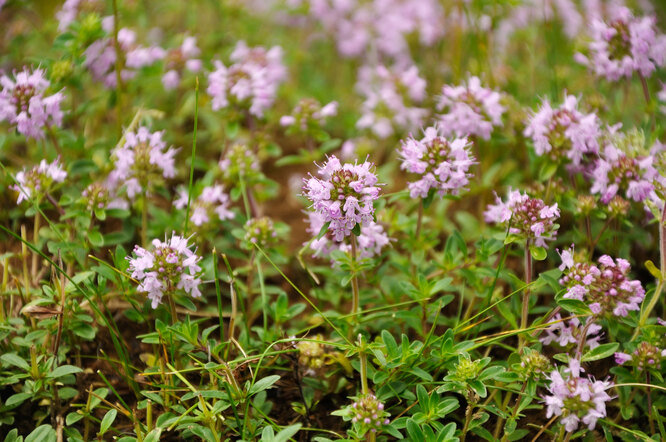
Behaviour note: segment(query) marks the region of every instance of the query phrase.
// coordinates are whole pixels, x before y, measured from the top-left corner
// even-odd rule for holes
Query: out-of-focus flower
[[[424,100],[426,83],[419,75],[418,68],[413,65],[407,68],[396,68],[390,69],[382,65],[374,67],[364,66],[359,71],[359,78],[356,87],[365,100],[362,106],[362,116],[357,122],[357,129],[370,129],[378,138],[386,138],[393,134],[395,130],[407,131],[416,129],[421,125],[428,113],[425,109],[413,105]]]
[[[108,177],[111,185],[120,187],[124,186],[129,198],[133,200],[138,193],[149,192],[156,182],[163,178],[167,179],[175,177],[175,155],[178,149],[166,148],[166,144],[162,137],[162,131],[152,133],[147,127],[141,127],[135,132],[127,132],[125,136],[125,145],[114,150],[115,162],[115,168]]]
[[[220,221],[234,218],[234,213],[229,209],[230,201],[229,196],[225,193],[222,185],[217,184],[210,186],[204,187],[198,197],[191,200],[190,216],[190,220],[195,226],[200,227],[213,221],[215,217]],[[175,200],[173,204],[177,209],[182,210],[187,206],[188,200],[188,191],[182,187],[179,191],[179,197]]]
[[[502,116],[505,109],[500,103],[501,93],[482,87],[479,77],[471,77],[468,82],[458,86],[444,85],[437,107],[442,114],[438,116],[441,122],[440,126],[444,136],[454,135],[459,137],[468,136],[477,136],[488,140],[494,127],[502,126]]]
[[[577,344],[580,340],[582,331],[586,328],[582,326],[578,318],[573,318],[566,323],[562,321],[559,313],[552,318],[553,321],[559,321],[545,329],[545,335],[539,339],[544,345],[548,345],[556,341],[560,347],[566,347],[572,344]],[[601,337],[600,333],[602,329],[600,325],[592,323],[586,330],[585,345],[591,349],[599,346],[599,341]]]
[[[201,60],[197,58],[200,54],[200,50],[196,44],[196,38],[191,36],[185,37],[181,46],[167,51],[165,58],[165,65],[166,71],[162,78],[162,83],[165,89],[169,90],[177,88],[180,83],[184,69],[194,73],[201,71],[202,65]]]
[[[286,79],[286,69],[282,62],[282,50],[278,45],[268,50],[261,47],[250,48],[241,40],[237,45],[230,57],[233,63],[229,68],[219,61],[214,62],[216,69],[208,77],[209,84],[206,92],[212,97],[212,109],[217,110],[229,107],[237,107],[241,109],[248,109],[250,114],[259,117],[263,117],[265,111],[272,106],[275,99],[278,87]]]
[[[627,260],[620,258],[613,260],[608,254],[600,257],[597,265],[587,262],[574,262],[572,251],[566,250],[561,253],[563,264],[559,267],[564,272],[559,284],[567,289],[564,298],[578,299],[587,303],[594,314],[599,315],[612,314],[616,316],[625,317],[629,311],[638,311],[645,296],[645,291],[639,280],[630,280],[628,276],[631,266]]]
[[[630,78],[635,72],[644,77],[649,77],[659,67],[663,66],[666,62],[666,36],[658,33],[655,16],[635,17],[626,6],[612,10],[610,19],[606,22],[599,19],[593,20],[591,24],[591,34],[592,40],[589,45],[589,58],[582,54],[576,54],[576,60],[590,68],[596,75],[604,77],[610,81],[616,81],[623,77]]]
[[[662,362],[666,359],[666,349],[661,349],[649,342],[643,341],[637,347],[631,354],[616,352],[614,356],[617,364],[622,365],[631,365],[635,367],[637,371],[652,370],[659,372],[662,366]]]
[[[620,132],[618,125],[610,128],[604,142],[604,147],[591,173],[592,184],[591,192],[600,194],[601,203],[607,204],[618,193],[623,192],[627,199],[639,202],[643,201],[650,197],[655,188],[655,180],[659,174],[653,163],[655,157],[644,149],[645,140],[643,134],[636,131],[626,133]]]
[[[67,172],[62,167],[58,158],[51,163],[47,163],[46,160],[41,160],[40,164],[29,170],[25,170],[17,173],[16,178],[17,183],[11,186],[12,189],[18,192],[17,205],[23,201],[27,201],[33,198],[38,201],[50,191],[55,183],[63,182],[67,176]]]
[[[59,22],[58,29],[59,32],[64,32],[76,19],[79,13],[83,10],[95,9],[98,6],[103,6],[99,0],[66,0],[61,8],[55,15]]]
[[[596,380],[591,377],[582,377],[580,372],[584,371],[580,366],[580,361],[572,359],[569,364],[569,368],[564,369],[564,376],[557,370],[553,370],[550,375],[549,395],[544,397],[544,401],[547,406],[547,418],[554,416],[562,416],[561,422],[569,433],[577,429],[581,420],[590,430],[595,428],[597,420],[606,416],[606,403],[613,398],[605,391],[613,385],[613,382]]]
[[[402,161],[401,169],[421,175],[421,179],[415,182],[408,182],[411,198],[426,198],[431,189],[436,190],[438,195],[442,196],[446,194],[457,195],[469,182],[469,167],[475,163],[470,151],[471,143],[465,138],[456,138],[449,141],[441,135],[441,126],[436,126],[425,128],[423,137],[420,141],[412,137],[403,142],[399,152]]]
[[[237,183],[242,179],[246,185],[254,183],[261,175],[259,160],[252,150],[243,144],[235,144],[229,147],[223,158],[219,163],[225,182],[230,183]]]
[[[305,179],[303,188],[304,194],[312,203],[313,210],[323,216],[325,224],[330,222],[329,229],[335,241],[341,241],[346,237],[350,235],[357,224],[361,227],[369,224],[373,221],[374,209],[374,202],[379,196],[379,190],[373,164],[366,161],[361,164],[356,163],[352,164],[348,163],[342,164],[335,156],[331,156],[319,169],[318,173],[323,177],[319,179],[311,175],[309,179]]]
[[[312,136],[316,135],[323,125],[326,118],[337,115],[338,103],[334,101],[323,106],[316,100],[308,98],[300,101],[290,115],[285,115],[281,117],[280,122],[282,126],[287,127],[294,132]]]
[[[546,241],[555,239],[558,226],[555,222],[560,214],[557,203],[551,206],[546,205],[541,199],[531,198],[526,194],[522,194],[518,191],[509,191],[508,201],[504,202],[496,195],[496,205],[490,205],[484,214],[486,221],[496,223],[506,227],[510,225],[509,233],[530,241],[537,246],[546,247]]]
[[[132,278],[137,279],[140,283],[138,287],[139,291],[148,293],[148,297],[151,301],[152,308],[157,308],[165,294],[172,295],[176,290],[181,289],[195,298],[200,297],[201,293],[199,287],[201,283],[200,275],[201,269],[197,263],[202,259],[188,246],[188,239],[179,236],[174,233],[171,238],[163,242],[157,239],[152,242],[153,250],[149,251],[136,245],[134,251],[134,257],[127,256]]]
[[[117,33],[118,44],[123,55],[123,62],[120,72],[121,81],[126,81],[134,77],[138,69],[151,65],[165,57],[166,52],[158,46],[146,47],[141,46],[136,43],[136,32],[126,28],[120,28]],[[94,41],[84,52],[84,66],[89,69],[94,79],[105,84],[109,88],[117,87],[116,52],[114,45],[114,40],[110,35]],[[113,16],[103,18],[102,26],[108,35],[113,34]]]
[[[252,218],[247,221],[244,227],[245,233],[243,240],[243,246],[247,249],[254,249],[255,244],[263,248],[270,247],[276,243],[278,235],[273,222],[269,217],[261,217],[259,218]]]
[[[554,161],[561,161],[566,157],[575,165],[579,165],[585,154],[596,154],[598,150],[598,138],[601,134],[598,119],[594,113],[584,114],[577,109],[578,99],[572,95],[566,95],[563,104],[559,107],[554,109],[546,99],[538,112],[531,117],[525,130],[524,135],[532,138],[536,154],[540,156],[547,155]]]
[[[15,73],[13,80],[5,74],[0,77],[0,85],[2,89],[0,93],[0,122],[5,120],[16,127],[16,130],[24,136],[39,139],[44,138],[44,130],[50,127],[58,127],[62,124],[63,113],[59,107],[64,97],[61,91],[51,95],[44,94],[51,83],[46,79],[42,68],[31,71],[26,68],[21,72]]]
[[[375,51],[380,55],[387,56],[401,63],[407,62],[410,58],[408,38],[417,33],[419,44],[429,46],[436,42],[444,35],[445,19],[443,7],[437,0],[373,0],[365,2],[330,0],[310,0],[309,5],[309,18],[320,23],[326,32],[334,36],[339,53],[347,57],[364,57],[368,52]]]
[[[117,189],[109,185],[109,182],[98,181],[91,184],[83,190],[82,194],[83,200],[86,206],[87,210],[91,211],[107,209],[127,209],[129,205],[125,199],[117,196]]]

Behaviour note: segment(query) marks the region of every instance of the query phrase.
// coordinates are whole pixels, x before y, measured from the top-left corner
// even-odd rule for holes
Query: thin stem
[[[649,106],[651,99],[647,82],[645,78],[642,74],[639,73],[639,77],[640,79],[644,97],[647,105]]]
[[[647,386],[647,402],[648,414],[650,430],[650,435],[655,434],[655,428],[654,421],[652,413],[652,405],[651,388]],[[650,373],[646,371],[646,384],[651,384],[651,378]]]
[[[415,243],[418,242],[420,235],[422,225],[423,211],[424,207],[423,206],[423,199],[420,199],[419,204],[418,212],[417,225],[415,235]]]
[[[192,195],[193,179],[194,169],[194,165],[196,154],[197,131],[198,115],[198,104],[199,84],[198,75],[195,81],[195,109],[193,141],[191,160],[190,174],[189,179],[188,194],[188,198],[186,212],[184,230],[184,234],[187,235],[191,202]]]
[[[592,325],[593,321],[591,317],[587,319],[587,321],[585,327],[584,327],[580,337],[576,353],[576,359],[580,360],[584,346],[586,341],[586,337],[590,326]]]
[[[173,292],[167,295],[169,303],[169,306],[171,314],[172,324],[176,324],[178,321],[176,306]]]
[[[33,242],[35,246],[39,247],[39,232],[40,226],[41,216],[38,211],[35,215],[33,229]],[[31,259],[31,274],[33,281],[35,280],[37,275],[38,257],[39,256],[37,253],[33,253]]]
[[[556,415],[555,415],[547,422],[545,426],[543,426],[537,434],[532,440],[531,442],[536,442],[543,433],[549,426],[553,424],[555,420],[560,416]]]
[[[116,88],[116,100],[117,122],[117,129],[119,138],[122,134],[122,119],[123,113],[121,96],[122,98],[122,88],[121,65],[123,59],[123,55],[118,41],[119,23],[117,0],[112,0],[113,16],[114,25],[113,40],[114,47],[116,58],[115,66]]]
[[[147,246],[147,226],[148,222],[147,211],[147,192],[148,191],[144,190],[142,196],[142,217],[141,238],[142,246],[145,247]]]
[[[267,312],[268,306],[267,299],[267,295],[264,284],[264,280],[261,263],[260,256],[258,256],[256,260],[257,272],[259,280],[261,297],[263,318],[263,323],[264,339],[265,339],[267,328]]]
[[[524,266],[526,287],[523,293],[522,311],[521,320],[521,329],[526,329],[528,320],[529,308],[529,286],[532,280],[532,258],[530,250],[530,241],[526,240],[524,259]],[[522,351],[526,339],[521,335],[519,347]]]
[[[367,378],[367,357],[363,349],[359,351],[360,365],[361,387],[361,391],[363,396],[369,394],[369,390]],[[359,334],[359,343],[362,339]]]
[[[356,237],[353,233],[351,236],[351,251],[352,257],[353,273],[351,281],[352,287],[352,306],[351,315],[353,316],[352,320],[355,322],[358,320],[357,315],[359,312],[360,307],[359,294],[359,290],[356,272],[356,266],[357,250]]]

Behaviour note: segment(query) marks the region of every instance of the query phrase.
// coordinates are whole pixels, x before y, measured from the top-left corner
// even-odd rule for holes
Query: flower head
[[[544,345],[548,345],[555,341],[560,347],[566,347],[572,344],[576,344],[580,341],[583,330],[586,330],[585,345],[591,349],[599,346],[600,334],[602,327],[597,324],[592,324],[588,327],[581,326],[581,321],[577,318],[573,318],[567,322],[561,320],[561,316],[558,314],[551,319],[554,321],[559,321],[545,329],[545,336],[539,339]]]
[[[564,298],[578,299],[586,302],[595,315],[611,315],[626,317],[629,311],[638,311],[645,296],[645,291],[640,281],[636,280],[630,280],[628,276],[631,267],[628,261],[620,258],[613,260],[609,255],[604,255],[598,259],[598,266],[588,262],[576,262],[572,259],[567,261],[562,268],[564,272],[559,283],[567,289]]]
[[[16,174],[16,178],[17,184],[11,186],[12,189],[18,192],[17,205],[23,201],[27,201],[32,198],[39,200],[47,194],[52,188],[55,183],[63,182],[67,176],[67,172],[62,167],[58,158],[51,163],[47,163],[46,160],[41,160],[40,164],[29,170],[24,170]]]
[[[126,200],[117,196],[117,189],[109,185],[109,182],[97,181],[90,184],[82,193],[83,201],[88,211],[94,211],[108,209],[127,209],[128,205]]]
[[[180,83],[183,71],[197,72],[201,70],[202,64],[201,60],[197,58],[200,54],[200,50],[197,46],[195,37],[188,36],[184,38],[182,45],[176,48],[167,51],[165,57],[165,65],[166,71],[162,78],[162,83],[165,89],[169,90],[177,88]]]
[[[147,127],[141,127],[135,132],[127,132],[125,136],[125,145],[114,150],[115,162],[115,168],[109,176],[109,182],[115,186],[124,186],[129,198],[132,199],[141,192],[149,192],[156,182],[163,178],[167,179],[175,177],[175,155],[178,149],[168,148],[162,138],[163,132],[151,132]]]
[[[311,201],[314,211],[322,215],[325,223],[331,222],[329,228],[335,241],[342,241],[344,237],[349,236],[356,225],[367,225],[373,221],[374,209],[374,202],[379,196],[379,188],[377,184],[377,177],[373,171],[374,165],[366,161],[361,164],[342,163],[334,156],[330,156],[324,164],[319,169],[320,179],[313,176],[304,180],[303,192],[305,196]]]
[[[411,137],[404,141],[402,147],[399,151],[402,160],[401,169],[422,175],[418,181],[409,183],[410,197],[415,198],[425,198],[431,189],[436,190],[439,195],[451,194],[455,195],[469,183],[469,167],[474,164],[474,159],[469,149],[471,144],[466,138],[456,138],[449,141],[441,135],[441,129],[438,125],[424,129],[424,137],[420,140]]]
[[[635,367],[637,371],[641,372],[645,370],[654,370],[658,372],[661,371],[662,363],[666,357],[666,349],[661,349],[655,345],[643,340],[631,354],[628,354],[619,352],[615,353],[615,360],[618,365],[630,365]]]
[[[51,95],[44,94],[51,83],[45,78],[45,72],[41,68],[31,71],[26,68],[21,72],[15,73],[13,80],[6,75],[0,76],[0,122],[5,120],[16,127],[17,131],[27,137],[38,139],[43,138],[45,129],[52,127],[58,127],[62,124],[63,112],[59,109],[64,96],[61,91]]]
[[[191,200],[190,220],[195,226],[200,227],[212,222],[216,218],[220,221],[234,218],[234,213],[229,209],[230,201],[229,196],[225,193],[222,185],[217,184],[210,186],[204,187],[199,195]],[[188,194],[186,189],[180,189],[178,198],[174,201],[173,205],[180,210],[184,209],[187,205],[188,201]]]
[[[388,418],[390,415],[384,408],[384,404],[378,400],[375,395],[369,393],[357,398],[352,398],[355,400],[347,410],[346,417],[351,417],[351,421],[359,426],[361,430],[361,434],[365,434],[367,431],[376,432],[381,430],[384,425],[388,425],[390,422]]]
[[[173,233],[171,238],[163,242],[157,239],[152,242],[153,247],[151,251],[138,246],[134,247],[134,257],[127,257],[132,278],[137,279],[140,283],[138,287],[139,291],[148,293],[148,297],[151,301],[152,308],[156,309],[165,293],[171,295],[177,290],[181,289],[195,298],[202,296],[199,287],[201,283],[200,273],[201,269],[197,263],[202,259],[191,249],[187,239]]]
[[[598,138],[600,134],[599,121],[595,114],[583,114],[577,109],[578,99],[572,95],[565,95],[564,103],[559,107],[554,109],[546,99],[538,112],[531,117],[525,130],[525,135],[532,138],[536,154],[540,156],[547,155],[554,161],[562,161],[565,157],[575,165],[579,165],[584,155],[598,153]]]
[[[244,227],[245,233],[243,240],[243,247],[249,249],[253,249],[255,244],[263,248],[269,247],[276,243],[278,235],[273,222],[269,217],[261,217],[259,218],[252,218],[247,221]]]
[[[580,372],[584,371],[580,366],[580,361],[572,359],[569,364],[569,368],[565,369],[563,374],[554,369],[550,375],[549,396],[544,396],[544,401],[547,406],[547,418],[554,416],[562,416],[561,421],[567,431],[572,432],[577,429],[581,421],[590,429],[594,429],[597,420],[606,416],[606,402],[612,399],[606,392],[613,384],[608,381],[600,381],[590,377],[582,377]]]
[[[471,77],[468,82],[458,86],[445,85],[442,90],[442,95],[439,100],[437,108],[442,113],[439,117],[444,136],[454,135],[458,137],[469,136],[477,136],[484,139],[489,139],[494,127],[502,126],[502,115],[506,109],[500,104],[501,93],[482,87],[479,77]]]
[[[493,222],[509,228],[509,233],[534,242],[535,245],[545,247],[546,241],[554,239],[557,234],[558,225],[556,221],[560,214],[557,203],[551,206],[546,205],[541,199],[531,198],[526,194],[522,194],[518,191],[510,191],[506,203],[496,196],[496,205],[489,205],[484,215],[487,222]]]
[[[254,152],[244,144],[234,144],[228,148],[223,159],[219,162],[219,166],[222,171],[223,176],[226,182],[231,182],[236,183],[242,180],[248,185],[256,181],[261,175],[259,160]]]
[[[390,68],[380,65],[375,67],[362,67],[359,71],[359,78],[356,87],[359,92],[365,99],[362,106],[363,114],[355,126],[360,129],[370,129],[378,138],[386,138],[392,135],[396,129],[401,130],[413,130],[420,126],[428,113],[426,109],[415,107],[415,103],[420,103],[425,97],[426,82],[420,77],[416,65],[405,68]]]
[[[658,33],[655,16],[635,17],[627,7],[613,8],[611,19],[605,22],[598,18],[593,20],[591,24],[591,33],[592,40],[589,45],[589,58],[581,54],[577,54],[576,59],[590,68],[596,75],[604,77],[610,81],[616,81],[623,77],[630,78],[635,72],[644,77],[649,77],[659,67],[663,66],[666,62],[666,36]]]
[[[316,100],[309,98],[300,101],[293,111],[291,115],[282,116],[280,120],[280,124],[285,127],[289,128],[294,132],[312,136],[316,135],[324,124],[326,118],[337,115],[338,103],[334,101],[323,106]]]
[[[271,107],[275,99],[278,86],[286,79],[286,69],[282,62],[282,49],[276,46],[268,50],[261,47],[250,48],[241,40],[231,55],[232,64],[228,67],[218,60],[214,62],[216,70],[209,74],[207,92],[212,98],[212,109],[216,110],[232,106],[249,110],[250,114],[259,117],[263,117],[264,112]]]

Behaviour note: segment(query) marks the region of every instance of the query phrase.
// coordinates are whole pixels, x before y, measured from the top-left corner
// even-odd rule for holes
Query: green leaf
[[[534,260],[541,261],[547,258],[547,252],[544,247],[530,246],[530,253]]]
[[[592,313],[587,304],[583,301],[575,299],[557,299],[557,304],[564,309],[575,314],[582,315],[591,315]]]
[[[13,429],[7,433],[6,437],[3,442],[14,442],[21,441],[23,440],[22,436],[19,440],[18,429],[15,428]]]
[[[662,277],[661,272],[655,265],[651,260],[647,260],[646,262],[645,260],[645,265],[646,269],[650,272],[650,274],[658,280],[661,280]]]
[[[293,425],[286,427],[279,432],[272,441],[277,442],[286,442],[299,431],[303,424],[298,423]]]
[[[280,379],[280,375],[273,375],[265,377],[259,380],[251,386],[248,392],[249,396],[256,394],[260,392],[268,389],[272,387],[274,383]]]
[[[92,246],[97,247],[102,247],[104,244],[104,237],[98,230],[88,231],[88,238]]]
[[[352,232],[356,237],[360,236],[361,232],[361,227],[359,223],[356,223],[352,230]]]
[[[84,418],[84,415],[78,412],[70,412],[66,417],[65,422],[67,426],[70,426],[82,419]]]
[[[7,365],[13,365],[28,371],[30,370],[30,366],[27,361],[26,361],[15,353],[7,353],[0,356],[0,360]]]
[[[603,359],[612,355],[619,347],[619,343],[615,342],[616,343],[609,343],[600,345],[591,350],[583,355],[581,361],[585,362],[588,361],[594,361],[598,360]]]
[[[115,419],[117,415],[117,411],[115,408],[111,408],[113,409],[108,410],[101,422],[100,426],[100,430],[98,434],[101,435],[105,434],[106,432],[111,426],[115,420]]]
[[[30,393],[16,393],[8,398],[5,402],[5,406],[10,406],[17,405],[22,403],[27,399],[31,397],[33,395]]]
[[[428,209],[432,203],[434,199],[436,192],[434,188],[429,191],[428,195],[424,198],[422,202],[423,206],[424,209]]]
[[[82,369],[78,367],[70,365],[64,365],[59,367],[58,367],[49,373],[48,377],[53,379],[65,376],[71,374],[82,372]]]
[[[406,426],[407,432],[409,436],[410,440],[417,441],[424,441],[425,437],[423,432],[421,428],[413,419],[409,418],[407,421]]]
[[[25,442],[56,442],[56,434],[55,430],[50,425],[46,424],[38,427],[34,430],[25,438]]]
[[[159,442],[161,433],[161,428],[155,428],[147,434],[145,438],[144,437],[144,442]]]

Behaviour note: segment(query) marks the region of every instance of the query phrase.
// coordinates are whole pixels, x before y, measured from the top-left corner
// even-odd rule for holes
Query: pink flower
[[[190,220],[195,226],[200,227],[211,221],[215,214],[220,221],[234,218],[235,214],[229,209],[231,202],[229,196],[225,193],[222,185],[216,184],[216,185],[204,187],[199,196],[191,199]],[[182,210],[187,206],[188,196],[187,190],[181,188],[179,191],[179,197],[172,203],[177,209]]]
[[[415,198],[426,198],[431,189],[435,189],[440,196],[447,194],[457,195],[469,182],[469,169],[475,162],[470,150],[471,143],[465,138],[456,138],[449,141],[441,135],[441,126],[435,126],[424,129],[424,137],[420,140],[411,137],[402,143],[402,148],[398,151],[402,161],[400,168],[423,176],[418,181],[409,183],[410,197]]]
[[[169,90],[177,88],[180,83],[182,73],[186,70],[194,73],[200,71],[202,67],[202,61],[197,58],[201,52],[197,46],[195,37],[188,36],[184,38],[183,42],[181,46],[167,51],[165,58],[165,65],[166,71],[162,78],[162,82],[165,89]]]
[[[635,17],[629,9],[625,7],[613,9],[610,19],[606,22],[599,19],[594,19],[591,24],[591,33],[592,41],[589,45],[589,58],[581,54],[577,55],[576,59],[594,71],[596,75],[605,77],[608,81],[616,81],[623,77],[630,78],[635,71],[644,77],[649,77],[659,67],[663,66],[666,62],[666,36],[658,33],[655,16]]]
[[[442,113],[439,118],[444,137],[454,135],[458,137],[471,136],[476,136],[489,140],[493,128],[502,125],[502,115],[505,109],[500,103],[501,96],[498,92],[482,87],[479,77],[471,77],[467,83],[459,86],[444,86],[437,108]]]
[[[45,160],[41,160],[40,164],[28,171],[24,170],[16,174],[16,180],[17,184],[11,186],[12,189],[18,192],[17,204],[35,198],[38,200],[45,196],[52,188],[55,183],[63,182],[67,176],[67,172],[62,167],[59,158],[48,164]]]
[[[50,84],[41,68],[31,72],[26,67],[24,70],[14,74],[14,80],[4,74],[0,78],[0,85],[2,89],[0,93],[0,122],[5,120],[14,125],[19,133],[31,138],[40,139],[44,137],[44,130],[50,127],[61,127],[63,114],[59,107],[64,97],[61,91],[51,95],[45,94]]]

